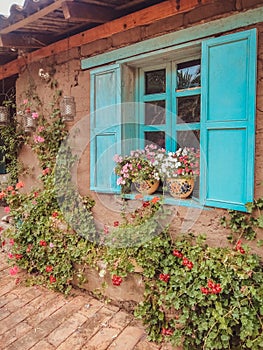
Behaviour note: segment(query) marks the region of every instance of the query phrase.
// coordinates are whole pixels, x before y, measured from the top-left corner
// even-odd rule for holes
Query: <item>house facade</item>
[[[66,123],[70,136],[74,139],[78,163],[75,170],[74,180],[81,195],[89,195],[96,200],[94,216],[101,226],[112,226],[113,222],[120,219],[121,209],[120,188],[116,182],[114,154],[126,155],[131,150],[141,149],[148,145],[155,144],[172,152],[181,147],[194,147],[200,149],[200,174],[197,179],[192,197],[185,199],[175,199],[165,191],[164,202],[174,213],[171,219],[171,232],[175,235],[182,232],[204,233],[208,235],[208,242],[212,244],[225,244],[228,231],[219,223],[228,210],[246,211],[246,204],[262,196],[263,166],[262,145],[263,121],[263,1],[249,0],[222,1],[212,0],[158,1],[148,6],[112,19],[108,17],[103,23],[54,41],[42,47],[25,52],[20,48],[18,57],[1,65],[0,74],[2,81],[15,80],[17,106],[21,105],[26,97],[26,87],[32,86],[46,108],[50,103],[54,90],[49,81],[55,81],[62,94],[73,96],[76,104],[76,114],[74,120]],[[25,145],[20,154],[20,158],[30,171],[21,177],[29,190],[37,185],[41,170],[31,149]],[[125,195],[127,207],[135,208],[139,200],[134,192]],[[32,19],[38,12],[34,10],[21,22]],[[39,71],[49,74],[51,80],[44,80]],[[146,198],[164,195],[161,187],[158,192]],[[0,30],[3,35],[2,46],[6,45],[4,38],[6,26]],[[58,2],[46,4],[46,9],[54,4]],[[24,9],[30,8],[26,1]],[[25,21],[21,28],[29,25]],[[116,6],[117,0],[111,4]]]

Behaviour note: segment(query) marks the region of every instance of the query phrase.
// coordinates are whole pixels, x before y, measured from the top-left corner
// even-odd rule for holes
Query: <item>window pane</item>
[[[156,125],[165,124],[165,100],[160,100],[162,101],[153,101],[145,103],[145,124],[148,125]]]
[[[150,71],[145,73],[145,94],[151,94],[160,93],[164,93],[165,91],[166,84],[165,69],[161,69],[161,70]]]
[[[177,118],[177,122],[178,124],[183,123],[187,123],[200,122],[200,95],[196,95],[192,96],[182,97],[177,98],[177,113],[178,117]]]
[[[189,88],[198,87],[200,86],[200,73],[201,69],[200,60],[196,60],[192,61],[183,63],[177,65],[177,89],[185,89]]]
[[[189,147],[200,148],[200,130],[188,130],[186,131],[178,131],[177,134],[177,148]]]
[[[155,132],[145,132],[145,145],[154,144],[162,148],[165,148],[165,132],[159,131]]]

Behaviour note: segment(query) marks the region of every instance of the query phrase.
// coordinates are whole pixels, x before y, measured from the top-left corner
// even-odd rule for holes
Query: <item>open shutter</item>
[[[254,193],[254,157],[255,135],[255,104],[256,82],[256,30],[248,30],[203,42],[202,49],[202,95],[201,148],[202,157],[201,168],[201,198],[207,206],[211,206],[245,211],[245,203],[253,201]]]
[[[91,71],[91,114],[90,118],[91,122],[90,138],[90,182],[91,190],[108,193],[117,192],[116,177],[114,170],[115,165],[113,158],[116,153],[120,153],[121,131],[121,86],[120,69],[119,65],[112,65]]]

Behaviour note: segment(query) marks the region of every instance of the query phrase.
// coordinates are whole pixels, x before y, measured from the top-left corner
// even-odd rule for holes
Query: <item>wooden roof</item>
[[[23,7],[13,4],[10,8],[10,14],[8,18],[0,14],[0,65],[4,64],[17,58],[20,50],[30,52],[60,40],[120,17],[161,2],[165,0],[25,0]]]

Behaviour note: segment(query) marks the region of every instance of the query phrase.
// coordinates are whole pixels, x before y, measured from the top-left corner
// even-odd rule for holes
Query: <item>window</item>
[[[118,193],[114,172],[113,156],[117,153],[127,154],[127,150],[145,146],[145,143],[156,143],[169,150],[176,150],[178,146],[200,146],[201,152],[200,187],[199,200],[209,206],[244,210],[247,202],[253,201],[254,178],[255,108],[256,67],[256,30],[251,30],[205,40],[199,45],[199,55],[184,54],[175,47],[172,53],[151,57],[140,60],[136,58],[129,64],[117,64],[92,70],[91,76],[91,190]],[[139,107],[123,107],[124,102],[139,102]]]

